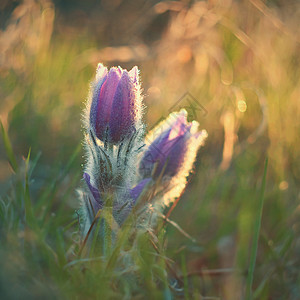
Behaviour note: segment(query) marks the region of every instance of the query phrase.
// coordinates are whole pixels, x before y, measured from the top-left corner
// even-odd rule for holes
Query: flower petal
[[[93,103],[96,103],[95,112],[96,110],[96,119],[94,120],[96,137],[97,136],[100,140],[104,140],[106,136],[108,126],[112,111],[112,106],[115,93],[121,77],[119,70],[115,68],[111,68],[108,74],[105,78],[101,86],[95,92],[93,96]]]
[[[135,66],[129,71],[129,75],[133,83],[138,84],[139,80],[139,71],[137,66]]]
[[[135,204],[137,200],[143,191],[146,186],[151,180],[151,178],[146,178],[142,180],[135,186],[135,187],[130,190],[130,196],[133,201],[133,204]]]
[[[93,200],[96,200],[92,202],[93,208],[97,211],[103,207],[103,202],[101,199],[100,193],[98,189],[91,184],[90,179],[90,175],[85,172],[84,171],[83,177],[90,191],[93,196]]]
[[[110,117],[109,126],[110,134],[112,142],[116,143],[121,140],[121,138],[133,132],[134,128],[136,112],[136,103],[135,88],[126,70],[124,70],[122,76],[116,89],[112,105],[112,113]]]

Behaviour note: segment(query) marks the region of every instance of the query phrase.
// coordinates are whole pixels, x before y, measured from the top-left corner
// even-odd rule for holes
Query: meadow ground
[[[122,299],[300,299],[300,193],[299,189],[300,173],[299,137],[300,129],[300,3],[292,0],[206,1],[72,1],[29,0],[25,1],[2,1],[0,5],[1,24],[0,45],[0,115],[1,119],[0,170],[0,299]],[[158,227],[154,237],[139,235],[132,242],[121,235],[119,248],[104,260],[94,251],[79,254],[82,244],[78,231],[77,211],[79,204],[76,189],[83,185],[82,178],[83,151],[82,146],[81,114],[91,81],[98,61],[108,66],[119,65],[128,69],[137,64],[141,73],[145,106],[145,120],[150,128],[163,117],[184,107],[209,135],[205,145],[199,151],[193,174],[183,196],[168,218],[172,221]],[[124,269],[118,265],[118,260],[129,248],[136,258]],[[264,178],[267,157],[267,172]]]

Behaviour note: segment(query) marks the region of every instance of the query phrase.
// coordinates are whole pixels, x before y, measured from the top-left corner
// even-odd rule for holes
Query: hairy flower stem
[[[104,225],[103,246],[103,250],[104,256],[109,257],[112,251],[112,239],[113,229],[112,231],[113,225],[113,196],[108,194],[105,205]]]

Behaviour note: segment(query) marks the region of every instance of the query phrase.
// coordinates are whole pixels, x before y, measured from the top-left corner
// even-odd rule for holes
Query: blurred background
[[[101,62],[110,67],[117,65],[130,69],[137,64],[141,74],[145,106],[145,119],[149,128],[172,111],[193,106],[198,108],[192,115],[209,134],[206,144],[199,152],[194,174],[182,198],[170,217],[199,242],[195,244],[169,224],[168,231],[168,256],[180,263],[182,255],[186,258],[187,268],[201,294],[229,299],[240,299],[245,285],[254,222],[257,211],[257,202],[266,155],[269,160],[263,217],[254,282],[256,299],[299,299],[300,291],[300,190],[300,139],[300,2],[290,0],[210,0],[206,1],[106,0],[65,1],[61,0],[26,0],[22,1],[0,0],[0,118],[11,139],[17,159],[26,157],[30,148],[32,159],[39,159],[34,172],[30,193],[35,202],[49,185],[55,186],[55,193],[51,194],[49,212],[55,214],[59,203],[64,199],[65,218],[72,219],[72,214],[78,206],[75,190],[80,184],[83,160],[81,146],[82,135],[80,119],[90,82],[94,75],[97,63]],[[5,198],[12,194],[11,178],[13,173],[0,142],[0,197]],[[235,269],[224,274],[217,273],[213,276],[197,276],[198,271],[202,269]],[[68,172],[64,171],[71,157]]]

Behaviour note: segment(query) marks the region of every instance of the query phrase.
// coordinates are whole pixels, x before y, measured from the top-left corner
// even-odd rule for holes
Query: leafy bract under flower
[[[147,184],[151,181],[151,178],[147,178],[140,181],[136,186],[129,190],[125,190],[121,193],[115,195],[115,200],[113,204],[113,215],[116,221],[121,225],[126,219],[135,205]],[[86,183],[91,196],[88,203],[86,203],[86,206],[91,208],[92,212],[92,216],[95,217],[98,211],[105,206],[105,197],[101,196],[99,189],[92,184],[90,174],[84,173],[83,177]],[[89,220],[91,221],[90,224],[94,220]],[[118,200],[121,198],[121,201]]]

